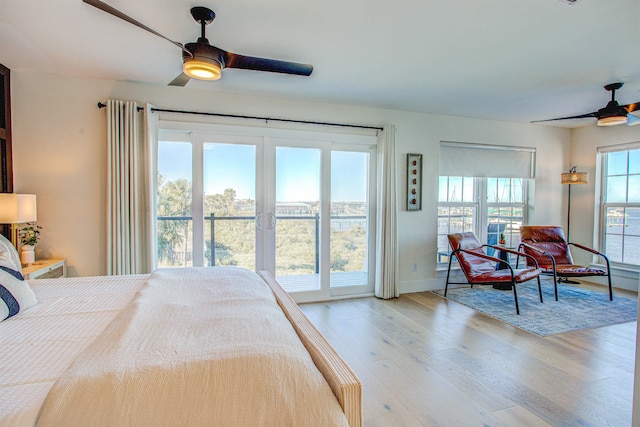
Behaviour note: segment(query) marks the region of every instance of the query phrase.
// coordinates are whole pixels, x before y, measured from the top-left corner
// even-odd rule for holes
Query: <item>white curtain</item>
[[[147,214],[146,237],[148,250],[146,256],[146,262],[147,270],[152,271],[157,267],[157,219],[157,174],[158,124],[159,120],[158,114],[152,112],[153,105],[146,103],[144,111],[144,118],[145,132],[144,137],[147,149],[147,168],[145,172],[147,176],[147,186],[148,190],[146,194],[148,210]]]
[[[136,103],[114,100],[107,101],[108,126],[108,170],[107,245],[107,274],[112,275],[147,273],[153,269],[153,232],[152,209],[151,152],[145,138],[145,127],[140,123],[143,119]]]
[[[396,188],[396,161],[395,134],[396,130],[394,125],[386,125],[377,146],[377,157],[378,203],[376,233],[376,262],[375,295],[380,298],[387,299],[398,297],[398,245],[397,224],[398,208]]]

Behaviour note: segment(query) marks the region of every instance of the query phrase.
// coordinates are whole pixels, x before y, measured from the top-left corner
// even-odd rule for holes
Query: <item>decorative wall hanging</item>
[[[407,156],[407,211],[418,211],[422,209],[422,192],[421,188],[422,180],[422,155],[420,154],[409,153]]]

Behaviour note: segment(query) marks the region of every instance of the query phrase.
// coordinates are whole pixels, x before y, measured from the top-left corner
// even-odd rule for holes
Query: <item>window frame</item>
[[[527,225],[530,207],[529,188],[529,179],[521,178],[506,178],[509,179],[522,179],[522,202],[489,202],[487,199],[489,190],[488,187],[488,180],[495,177],[466,177],[473,179],[474,193],[474,202],[442,202],[438,201],[438,208],[455,206],[476,207],[476,215],[474,219],[474,229],[473,231],[481,242],[486,242],[488,238],[489,212],[489,207],[508,208],[522,208],[522,224]],[[436,253],[437,259],[437,269],[447,268],[448,261],[440,261],[440,248],[437,247]],[[447,253],[450,253],[450,248],[447,247]],[[438,229],[440,216],[438,213]],[[441,236],[437,231],[437,239]],[[446,176],[439,176],[439,185],[440,179]],[[496,179],[505,179],[499,177]],[[450,176],[445,177],[450,179]],[[513,216],[508,218],[514,218]]]
[[[249,140],[258,139],[257,146],[262,150],[258,155],[257,164],[259,177],[256,190],[262,195],[262,200],[257,196],[257,215],[268,211],[275,212],[275,180],[275,162],[275,146],[281,145],[306,147],[317,146],[322,152],[321,202],[322,216],[320,227],[322,236],[320,245],[321,271],[321,288],[317,290],[295,292],[297,302],[317,301],[338,297],[372,294],[375,282],[377,203],[377,146],[379,139],[377,132],[367,130],[345,133],[328,132],[323,128],[312,130],[277,128],[251,127],[210,123],[196,123],[160,119],[158,126],[159,131],[155,146],[157,151],[158,142],[167,138],[177,142],[186,142],[193,145],[193,159],[194,183],[198,181],[197,177],[202,174],[202,144],[210,139],[211,135],[215,135],[217,139],[224,138]],[[344,286],[330,286],[330,276],[328,266],[330,262],[329,242],[331,193],[331,155],[333,151],[356,152],[368,153],[367,172],[367,255],[366,260],[368,275],[367,283]],[[265,260],[264,252],[271,242],[270,235],[259,232],[260,237],[256,245],[256,251],[263,251],[256,261],[257,270],[266,269],[275,274],[275,269],[270,269],[271,263]],[[193,204],[193,216],[203,216],[202,207],[203,189],[194,187]],[[198,244],[205,244],[201,240],[198,235]],[[199,256],[199,252],[194,248],[193,253]],[[263,187],[269,182],[268,188]]]
[[[640,269],[640,262],[636,264],[632,263],[624,262],[624,237],[630,235],[623,232],[621,235],[623,240],[621,251],[621,261],[611,258],[607,251],[607,235],[613,233],[607,233],[608,221],[607,210],[611,208],[620,208],[624,209],[631,208],[640,209],[640,201],[636,202],[629,202],[629,176],[635,176],[640,177],[640,172],[634,173],[630,173],[629,168],[629,151],[640,150],[640,142],[616,146],[609,146],[598,150],[599,183],[600,187],[600,197],[595,200],[599,201],[598,217],[596,221],[598,231],[597,236],[597,246],[600,252],[608,255],[611,266],[639,271]],[[626,177],[626,187],[625,202],[607,202],[608,177]],[[627,159],[626,170],[624,174],[608,174],[608,156],[613,153],[619,153],[622,152],[627,152]],[[601,261],[599,256],[594,256],[594,262],[599,262]],[[640,237],[640,234],[630,236]]]

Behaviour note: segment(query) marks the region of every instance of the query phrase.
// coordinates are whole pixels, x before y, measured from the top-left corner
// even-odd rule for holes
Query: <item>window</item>
[[[501,234],[505,236],[507,247],[516,247],[519,243],[519,227],[525,223],[527,180],[520,178],[484,178],[441,176],[439,180],[438,227],[438,237],[437,262],[447,262],[450,251],[447,234],[463,232],[474,232],[480,240],[492,244],[496,244]],[[492,256],[493,250],[489,249],[488,253]]]
[[[255,128],[242,128],[161,122],[158,143],[157,217],[158,265],[164,267],[233,265],[254,270],[267,270],[274,274],[284,288],[305,300],[318,300],[336,296],[353,295],[373,292],[375,265],[375,150],[377,139],[374,135],[339,134]]]
[[[496,244],[501,234],[505,237],[507,247],[516,247],[519,243],[519,227],[525,223],[528,209],[528,181],[535,177],[535,148],[510,146],[441,141],[439,157],[439,186],[437,242],[437,262],[443,263],[448,261],[450,251],[447,235],[459,232],[474,232],[483,243]],[[493,255],[493,249],[488,249],[489,255]]]
[[[602,242],[601,247],[612,263],[622,264],[636,267],[640,265],[640,143],[639,146],[617,151],[601,152],[602,187],[601,220],[600,230]]]
[[[446,262],[450,253],[447,236],[448,234],[466,232],[476,232],[477,226],[477,215],[479,203],[476,188],[476,179],[468,177],[454,177],[440,176],[439,181],[438,226],[438,245],[437,252],[438,262]]]
[[[519,227],[524,224],[526,206],[525,199],[526,180],[519,178],[486,178],[487,224],[487,242],[493,244],[498,241],[500,234],[504,234],[507,247],[517,247],[520,241],[519,236]]]

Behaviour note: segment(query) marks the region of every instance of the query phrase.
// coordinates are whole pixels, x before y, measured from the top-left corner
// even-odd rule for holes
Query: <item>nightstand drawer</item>
[[[66,269],[66,259],[51,259],[47,260],[40,260],[23,268],[23,275],[25,279],[42,279],[66,277],[67,274]]]

